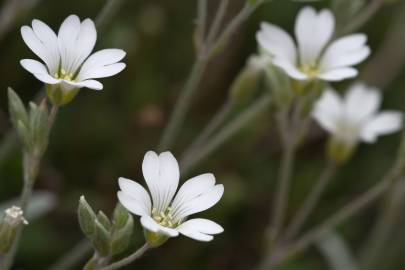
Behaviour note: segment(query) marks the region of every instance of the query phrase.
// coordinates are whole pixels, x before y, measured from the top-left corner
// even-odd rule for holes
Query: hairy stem
[[[293,239],[300,230],[305,223],[305,222],[312,212],[319,201],[327,186],[335,174],[337,169],[336,163],[329,161],[320,176],[319,180],[318,180],[308,196],[305,201],[301,208],[298,210],[297,214],[293,219],[291,223],[287,228],[286,233],[284,239],[286,241]]]
[[[246,110],[225,126],[211,139],[205,144],[204,148],[199,149],[199,152],[196,151],[194,155],[187,158],[183,159],[183,163],[180,164],[183,173],[189,170],[208,156],[213,152],[226,141],[230,139],[234,135],[241,129],[251,122],[256,117],[261,114],[269,108],[271,101],[271,97],[267,94],[261,97],[246,109]]]
[[[257,7],[265,2],[260,0],[253,4],[246,4],[238,14],[233,18],[212,44],[203,44],[204,50],[199,51],[196,60],[190,73],[184,88],[182,90],[179,97],[176,102],[174,109],[170,117],[159,144],[159,150],[162,151],[170,149],[180,129],[184,122],[187,113],[192,103],[192,98],[197,90],[209,60],[217,53],[219,48],[224,45],[225,41],[230,37],[243,22],[245,22]],[[209,32],[212,32],[213,29],[211,28]],[[212,27],[216,27],[214,23]]]
[[[202,145],[207,142],[211,135],[221,126],[232,111],[235,105],[236,104],[228,99],[221,107],[201,133],[193,142],[188,148],[182,156],[180,163],[184,164],[188,159],[198,152]]]
[[[288,110],[280,111],[277,117],[278,128],[280,135],[283,147],[282,157],[279,172],[278,181],[273,204],[273,209],[270,222],[269,223],[270,225],[268,229],[270,245],[270,249],[274,245],[278,237],[285,218],[285,213],[287,206],[291,175],[294,166],[295,150],[296,150],[295,141],[293,134],[294,132],[290,131],[289,124],[289,115]]]
[[[280,264],[287,259],[306,249],[307,248],[326,233],[347,220],[374,202],[384,193],[388,190],[393,180],[398,176],[395,172],[395,170],[391,170],[382,180],[369,189],[362,195],[351,202],[342,208],[333,215],[318,226],[306,233],[297,240],[291,244],[280,247],[264,260],[258,269],[263,270],[268,270]]]
[[[144,253],[150,249],[151,248],[146,242],[144,245],[132,254],[127,257],[109,265],[100,269],[101,270],[113,270],[118,269],[125,266],[130,264],[144,255]]]

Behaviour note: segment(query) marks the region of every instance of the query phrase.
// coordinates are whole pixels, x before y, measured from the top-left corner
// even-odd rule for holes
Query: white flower
[[[126,53],[122,50],[118,49],[106,49],[98,51],[89,56],[95,46],[97,35],[95,25],[91,19],[86,19],[81,22],[77,15],[69,15],[61,25],[59,29],[58,35],[49,27],[41,21],[36,19],[32,21],[32,28],[28,26],[22,26],[21,31],[22,37],[27,46],[45,63],[45,65],[36,60],[28,59],[24,59],[20,62],[22,66],[39,80],[50,85],[58,85],[66,91],[85,87],[97,90],[101,90],[103,86],[100,82],[94,79],[112,76],[120,72],[125,68],[125,63],[117,63],[123,59]]]
[[[279,27],[268,23],[263,22],[256,36],[257,41],[262,49],[273,57],[273,64],[282,69],[291,77],[298,80],[318,79],[328,81],[339,81],[348,78],[355,77],[359,72],[351,66],[361,62],[369,56],[371,50],[366,45],[367,37],[363,34],[354,34],[342,37],[330,43],[335,27],[335,19],[332,13],[328,10],[323,10],[318,13],[311,7],[305,7],[299,13],[295,25],[295,34],[298,46],[296,46],[292,37],[285,31]]]
[[[342,142],[348,145],[354,145],[359,141],[363,141],[367,143],[374,143],[378,136],[396,132],[402,128],[402,124],[403,114],[399,112],[389,111],[378,112],[382,98],[381,93],[378,89],[368,87],[363,84],[358,83],[350,87],[343,100],[338,95],[333,89],[327,89],[316,104],[313,112],[313,116],[320,125],[337,139]]]
[[[28,221],[24,218],[23,211],[20,207],[14,206],[11,207],[5,210],[5,214],[4,219],[3,221],[11,226],[15,227],[21,224],[28,225]]]
[[[203,174],[186,181],[181,187],[175,196],[180,176],[178,162],[170,152],[166,152],[162,153],[158,156],[155,152],[150,151],[145,154],[142,166],[143,174],[151,195],[138,183],[124,178],[119,178],[119,184],[121,191],[118,191],[118,198],[122,205],[131,212],[141,217],[140,221],[143,227],[148,231],[168,237],[177,237],[179,233],[199,241],[212,241],[213,235],[223,232],[223,228],[214,222],[206,219],[199,218],[186,220],[188,216],[209,209],[219,201],[223,194],[224,188],[222,184],[215,185],[215,178],[213,174]]]

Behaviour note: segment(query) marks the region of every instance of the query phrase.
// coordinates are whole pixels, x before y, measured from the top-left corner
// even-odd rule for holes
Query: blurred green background
[[[57,203],[54,209],[43,218],[31,222],[24,232],[14,269],[44,269],[82,239],[76,216],[76,209],[79,196],[84,194],[92,206],[110,214],[116,203],[117,179],[121,176],[142,182],[141,163],[145,152],[156,148],[160,136],[194,60],[193,35],[197,1],[183,0],[123,0],[123,4],[112,19],[99,30],[96,49],[117,47],[125,50],[127,68],[116,77],[103,79],[104,90],[98,92],[83,88],[74,101],[60,111],[35,189],[50,191],[56,195]],[[250,124],[187,175],[182,175],[182,181],[197,174],[211,172],[215,174],[218,182],[225,185],[225,196],[215,207],[201,214],[223,225],[226,231],[210,243],[200,243],[184,237],[173,239],[160,248],[152,251],[128,269],[253,269],[262,256],[264,232],[275,187],[280,155],[273,120],[269,110]],[[338,1],[297,1],[275,0],[263,6],[239,29],[223,52],[211,61],[180,135],[172,152],[177,158],[199,133],[227,97],[230,84],[244,64],[248,56],[256,52],[255,34],[261,21],[265,20],[280,25],[292,33],[295,16],[300,7],[309,4],[318,7],[329,7]],[[19,31],[20,27],[35,18],[42,20],[56,30],[65,17],[73,13],[82,18],[95,18],[105,4],[105,0],[35,1],[22,1],[37,4],[15,15],[15,19],[0,36],[0,139],[12,128],[8,119],[6,90],[9,85],[28,103],[40,90],[42,84],[20,66],[19,59],[36,58],[23,42]],[[387,42],[387,35],[395,28],[393,24],[405,11],[403,1],[387,1],[361,30],[368,35],[373,54],[360,68],[366,81],[385,88],[384,108],[405,110],[405,72],[402,59],[405,51],[405,36],[394,35],[389,48],[381,58],[377,52]],[[351,162],[341,169],[307,224],[307,228],[321,221],[381,178],[393,162],[401,136],[397,134],[381,138],[376,145],[361,145]],[[324,164],[324,137],[306,143],[299,151],[288,215],[293,215],[318,176]],[[405,231],[404,208],[399,207],[384,253],[378,260],[379,269],[405,269]],[[355,255],[359,254],[383,203],[372,206],[337,229]],[[16,147],[0,165],[0,201],[4,202],[19,195],[22,186],[20,149]],[[279,268],[285,270],[312,270],[331,269],[318,248],[313,247]],[[232,18],[242,6],[243,0],[231,0],[225,20]],[[141,226],[136,221],[133,248],[140,246],[143,240]],[[217,1],[212,0],[209,7],[210,21],[217,8]],[[344,23],[347,10],[342,9],[337,17]],[[350,82],[336,84],[337,89],[344,89]],[[242,104],[235,114],[244,109]],[[3,7],[11,1],[2,1]],[[404,199],[398,205],[405,206]]]

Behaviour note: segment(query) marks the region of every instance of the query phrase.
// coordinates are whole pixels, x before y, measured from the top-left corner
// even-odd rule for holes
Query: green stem
[[[202,145],[206,143],[212,134],[221,126],[232,111],[235,106],[235,103],[229,100],[227,100],[213,117],[208,124],[197,138],[193,142],[184,153],[182,156],[180,163],[184,164],[189,158],[193,156],[198,152]]]
[[[113,270],[118,269],[125,266],[130,264],[136,260],[143,256],[143,254],[151,248],[146,242],[144,245],[132,254],[129,256],[116,262],[109,265],[100,269],[101,270]]]
[[[389,189],[391,182],[396,175],[390,172],[384,179],[370,188],[362,195],[342,208],[333,215],[318,226],[303,235],[296,241],[289,245],[283,246],[278,249],[265,259],[258,269],[263,270],[268,270],[280,264],[287,259],[306,249],[315,241],[331,230],[362,210],[368,206],[381,196],[385,192]]]
[[[280,167],[279,174],[277,189],[275,193],[275,199],[273,207],[273,214],[269,229],[270,237],[270,249],[276,241],[283,225],[288,201],[288,198],[291,176],[294,164],[295,152],[295,146],[291,144],[286,144],[288,145],[284,145],[282,158]]]
[[[23,167],[24,183],[22,193],[20,199],[20,207],[24,213],[26,211],[27,205],[31,196],[33,187],[37,174],[39,170],[39,165],[40,161],[26,153],[24,153],[23,158]],[[1,270],[8,270],[12,267],[18,246],[19,241],[21,237],[22,231],[24,226],[22,223],[17,230],[15,239],[12,246],[10,250],[4,257],[4,258]]]
[[[50,270],[66,270],[73,269],[76,265],[85,255],[89,254],[92,250],[92,246],[87,239],[84,239],[75,246],[71,251],[66,254],[57,262],[52,265],[49,269]]]
[[[230,139],[233,136],[241,129],[250,123],[259,115],[268,109],[271,102],[270,96],[266,94],[260,98],[246,109],[246,110],[225,126],[211,139],[204,145],[204,147],[195,152],[193,156],[187,157],[189,158],[183,160],[183,163],[180,164],[183,173],[190,170],[195,165],[200,162],[208,156],[213,152],[226,141]]]
[[[294,166],[295,153],[296,149],[296,141],[294,129],[294,123],[290,123],[291,121],[289,115],[290,108],[286,108],[276,114],[276,117],[280,138],[282,145],[282,157],[280,165],[277,186],[273,203],[272,212],[267,230],[269,243],[268,248],[269,250],[273,248],[278,238],[285,219],[285,213],[287,208],[289,191],[292,171]]]
[[[320,176],[319,180],[318,180],[308,196],[305,201],[301,208],[298,210],[297,214],[293,219],[290,225],[287,227],[286,232],[284,239],[287,242],[295,237],[305,223],[307,219],[313,211],[320,199],[330,181],[336,173],[337,167],[333,161],[329,161]]]
[[[28,203],[31,197],[32,192],[35,181],[39,172],[42,156],[42,152],[40,153],[35,152],[29,153],[24,151],[23,156],[23,176],[24,184],[22,192],[20,199],[20,207],[25,214]],[[2,270],[7,270],[11,269],[17,250],[23,229],[23,225],[20,225],[16,233],[16,237],[10,250],[4,257],[3,263]],[[50,113],[48,125],[49,130],[51,130],[53,126],[58,110],[58,106],[53,106]],[[44,152],[47,149],[43,149]]]
[[[204,48],[197,57],[187,81],[177,100],[173,111],[169,119],[169,121],[164,131],[158,149],[162,151],[170,149],[185,119],[185,117],[191,105],[192,98],[198,87],[208,62],[219,50],[223,46],[225,42],[248,17],[255,11],[257,7],[264,3],[264,0],[260,0],[253,4],[245,4],[244,8],[237,14],[219,35],[212,44],[204,44],[202,47]],[[211,28],[209,32],[214,29]]]
[[[367,7],[363,9],[361,13],[356,16],[341,32],[340,35],[343,35],[351,33],[356,31],[369,21],[372,16],[377,12],[384,2],[384,0],[375,0],[371,1],[367,6]]]
[[[369,239],[365,242],[363,251],[360,258],[360,268],[364,270],[375,269],[379,269],[376,266],[384,251],[388,240],[392,234],[395,223],[401,215],[401,210],[405,192],[405,188],[404,181],[397,181],[390,189],[386,196],[386,202],[377,218],[377,222],[371,231]]]
[[[162,151],[166,150],[170,148],[176,136],[179,129],[183,123],[187,112],[190,107],[193,95],[198,88],[200,82],[207,64],[207,59],[201,57],[197,59],[192,68],[190,75],[184,88],[176,102],[173,113],[170,118],[167,126],[164,132],[160,143],[159,148]]]

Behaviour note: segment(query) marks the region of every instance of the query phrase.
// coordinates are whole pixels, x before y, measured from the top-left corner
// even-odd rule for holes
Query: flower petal
[[[256,38],[261,48],[262,48],[268,53],[272,56],[286,60],[294,65],[296,64],[296,48],[293,40],[289,34],[279,27],[268,23],[263,22],[261,25],[261,30],[257,33]]]
[[[172,206],[173,213],[175,214],[176,212],[183,203],[189,201],[194,198],[197,197],[213,188],[215,185],[215,176],[210,173],[206,173],[208,174],[203,174],[192,178],[188,180],[182,185],[173,201]]]
[[[37,37],[42,43],[46,49],[48,53],[50,62],[48,66],[50,74],[54,74],[57,70],[60,62],[60,57],[58,47],[57,37],[54,31],[46,24],[39,20],[36,19],[32,21],[32,27],[33,31]]]
[[[27,26],[23,26],[21,29],[21,34],[24,41],[29,48],[46,64],[49,70],[49,71],[53,71],[58,60],[53,58],[52,53],[52,51],[44,45],[40,39],[39,39],[31,28]]]
[[[93,54],[85,61],[77,77],[77,80],[83,80],[91,78],[98,78],[111,76],[121,71],[125,68],[125,64],[119,63],[115,66],[110,69],[106,68],[109,66],[115,64],[124,58],[126,54],[123,50],[117,49],[104,49]]]
[[[50,84],[56,84],[60,83],[60,80],[58,80],[50,76],[45,66],[41,63],[35,60],[29,59],[24,59],[20,61],[20,63],[23,67],[25,69],[31,73],[39,80],[45,83]]]
[[[170,152],[166,152],[162,153],[158,156],[155,152],[150,151],[145,154],[144,160],[142,166],[143,174],[152,196],[153,205],[157,210],[158,212],[166,210],[172,199],[174,195],[177,188],[180,174],[179,171],[179,167],[177,161],[174,157]]]
[[[206,219],[192,219],[183,223],[175,229],[181,233],[181,234],[199,241],[211,241],[213,238],[212,234],[218,234],[223,232],[223,228],[221,226],[214,222]]]
[[[317,74],[317,78],[327,81],[340,81],[344,79],[351,78],[357,76],[358,72],[356,69],[352,68],[338,68],[336,69],[328,70],[328,71],[321,73],[318,76]]]
[[[376,113],[381,103],[381,94],[379,90],[375,88],[369,87],[361,83],[356,83],[348,89],[348,91],[345,97],[345,104],[347,116],[348,117],[359,123],[369,118]]]
[[[316,102],[312,115],[319,125],[327,131],[333,134],[336,130],[338,122],[341,117],[344,110],[343,104],[341,99],[335,91],[331,89],[326,89],[321,98]]]
[[[390,111],[386,111],[379,114],[368,122],[363,128],[360,135],[363,141],[370,143],[374,143],[378,136],[396,132],[402,128],[403,118],[403,114],[399,112]]]
[[[141,213],[134,213],[141,216],[143,215],[150,214],[152,208],[151,207],[151,202],[150,197],[147,191],[138,183],[134,181],[121,177],[120,177],[118,181],[119,181],[119,186],[122,192],[123,193],[131,198],[136,201],[143,210],[143,212]]]
[[[288,75],[294,79],[299,80],[304,80],[308,79],[308,76],[297,69],[298,68],[291,63],[283,59],[276,58],[273,60],[273,64],[278,67],[285,71]]]
[[[157,223],[156,222],[154,219],[147,215],[143,216],[142,216],[140,220],[143,227],[148,230],[152,232],[165,235],[169,237],[174,237],[178,236],[179,232],[176,230],[170,228],[164,227]]]
[[[173,217],[175,221],[181,220],[192,214],[200,212],[208,209],[215,205],[219,201],[223,194],[224,190],[224,185],[220,184],[200,193],[194,197],[189,199],[188,201],[184,201],[179,207],[176,212],[173,213]]]
[[[74,83],[81,88],[82,87],[86,87],[95,90],[102,90],[103,88],[103,84],[96,80],[85,80],[80,82]]]
[[[131,196],[129,194],[122,191],[118,191],[117,194],[118,199],[123,206],[129,211],[134,214],[140,216],[147,215],[151,212],[146,212],[142,201]]]
[[[316,63],[322,51],[330,40],[334,31],[335,25],[335,19],[333,15],[330,11],[325,9],[320,11],[318,14],[314,8],[310,7],[304,7],[299,13],[296,20],[295,29],[295,34],[297,38],[299,53],[300,55],[301,65],[312,65]]]
[[[97,37],[97,32],[94,23],[91,19],[85,19],[81,24],[79,33],[75,42],[75,46],[76,50],[73,51],[71,66],[66,68],[74,73],[77,69],[81,66],[85,59],[89,56],[93,49],[95,45]]]
[[[76,58],[76,53],[79,48],[75,45],[78,38],[81,29],[81,25],[80,20],[77,15],[69,15],[64,21],[61,25],[58,34],[58,42],[60,54],[61,55],[62,67],[66,72],[67,74],[74,73],[76,70],[72,70],[73,64]]]
[[[111,64],[111,65],[102,66],[93,69],[87,73],[86,72],[86,76],[81,76],[79,77],[80,79],[99,78],[109,77],[117,74],[123,70],[126,66],[126,64],[120,62],[120,63]]]
[[[325,71],[337,68],[345,67],[355,65],[361,62],[367,58],[370,54],[370,48],[365,45],[367,41],[367,36],[363,34],[354,34],[340,38],[335,41],[327,48],[320,61],[320,69]]]

